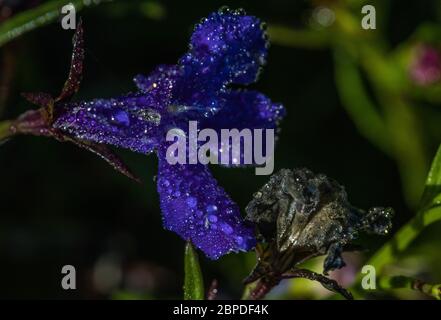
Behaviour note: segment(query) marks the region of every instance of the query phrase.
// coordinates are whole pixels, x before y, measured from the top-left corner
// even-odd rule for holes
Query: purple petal
[[[191,47],[189,54],[194,62],[202,65],[199,71],[203,74],[209,74],[209,71],[219,73],[224,76],[226,82],[233,82],[239,84],[248,84],[255,81],[260,67],[265,63],[267,52],[267,42],[265,33],[263,29],[261,21],[256,17],[243,15],[243,12],[237,11],[224,10],[212,14],[200,24],[196,26],[193,34],[191,38]],[[211,77],[215,74],[211,72]]]
[[[204,126],[217,129],[226,128],[236,128],[240,129],[244,128],[248,128],[252,129],[257,128],[270,128],[275,129],[285,115],[285,108],[279,103],[274,103],[267,97],[263,94],[259,92],[251,90],[231,90],[220,95],[219,98],[221,109],[217,114],[203,122]]]
[[[256,91],[244,91],[232,90],[221,95],[219,100],[222,107],[218,113],[212,117],[201,121],[201,129],[206,128],[211,128],[217,131],[219,137],[221,137],[221,129],[237,129],[240,131],[244,129],[250,129],[254,139],[254,129],[273,129],[277,130],[279,123],[285,115],[285,108],[280,103],[274,103],[267,97],[263,94]],[[231,154],[233,141],[231,140],[229,146],[222,146],[222,150],[230,150],[230,165],[237,165],[244,164],[244,147],[241,148],[240,158]],[[265,149],[265,143],[261,146]],[[233,162],[234,158],[238,161]],[[265,140],[265,133],[263,137]]]
[[[153,95],[158,102],[158,108],[162,109],[168,107],[172,100],[175,87],[177,81],[181,76],[180,68],[175,65],[160,65],[152,72],[147,76],[143,75],[139,75],[135,76],[134,81],[137,86],[143,93]]]
[[[164,226],[167,229],[175,232],[186,240],[190,240],[210,258],[215,259],[230,252],[249,251],[255,244],[252,227],[246,224],[241,217],[238,207],[218,184],[211,174],[208,167],[200,164],[194,165],[169,164],[165,158],[165,151],[161,150],[159,156],[159,165],[157,187],[159,194]]]
[[[158,110],[158,106],[161,102],[157,100],[155,95],[135,94],[112,99],[98,99],[87,102],[65,104],[56,115],[56,119],[53,126],[69,133],[79,139],[114,145],[142,153],[147,153],[153,150],[156,146],[160,137],[162,137],[161,114]]]
[[[267,39],[260,20],[252,16],[246,16],[238,11],[223,10],[212,14],[200,24],[196,26],[191,39],[189,52],[181,58],[180,63],[184,69],[185,86],[183,84],[179,96],[184,98],[185,104],[200,100],[206,96],[210,96],[231,83],[244,84],[255,82],[260,68],[265,62],[267,51]]]

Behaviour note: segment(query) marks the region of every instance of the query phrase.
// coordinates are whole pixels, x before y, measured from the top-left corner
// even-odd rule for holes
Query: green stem
[[[382,248],[375,253],[367,263],[375,267],[377,272],[381,272],[381,270],[384,266],[393,262],[398,258],[400,254],[406,250],[410,244],[421,232],[424,229],[429,225],[436,221],[441,220],[441,206],[436,206],[422,213],[420,212],[397,232],[392,239],[385,244]]]
[[[369,80],[380,105],[383,111],[383,121],[387,129],[383,134],[383,140],[388,140],[388,145],[389,149],[387,153],[392,155],[396,162],[401,176],[403,192],[408,203],[411,207],[415,208],[421,195],[423,183],[424,181],[428,163],[424,146],[424,138],[422,134],[421,125],[415,107],[409,103],[406,98],[406,87],[403,83],[403,75],[399,68],[389,56],[383,46],[377,45],[373,43],[359,43],[355,41],[349,43],[357,44],[353,57],[363,69]],[[345,48],[349,52],[351,47]]]
[[[403,192],[407,201],[411,208],[415,208],[422,193],[428,163],[424,147],[424,141],[421,128],[418,117],[416,114],[414,106],[410,105],[403,97],[395,95],[381,97],[386,120],[388,124],[390,137],[394,155],[401,176]]]
[[[268,30],[268,34],[272,43],[284,46],[292,47],[313,48],[320,48],[325,47],[329,44],[330,40],[330,36],[328,32],[323,31],[307,30],[299,30],[278,25],[271,25]]]
[[[342,104],[351,118],[360,133],[368,140],[375,145],[385,153],[392,156],[389,140],[387,138],[387,130],[385,122],[365,90],[360,71],[354,59],[343,50],[335,48],[334,52],[335,70],[335,76],[337,87]]]
[[[425,184],[425,188],[420,205],[420,209],[414,217],[397,231],[394,236],[375,253],[366,264],[374,267],[379,275],[382,273],[385,266],[392,263],[397,260],[400,256],[426,227],[438,221],[441,221],[441,145],[435,156]],[[355,289],[361,293],[361,279],[363,275],[360,274],[357,279]]]
[[[425,211],[421,211],[412,219],[400,229],[396,232],[392,239],[382,246],[366,263],[366,265],[372,265],[378,274],[381,274],[385,266],[391,264],[399,259],[401,255],[417,237],[426,227],[435,222],[441,220],[441,206],[435,206]],[[354,291],[356,297],[360,297],[364,292],[361,286],[361,281],[364,275],[363,274],[359,274],[355,282]]]
[[[0,122],[0,141],[6,139],[12,135],[14,134],[10,131],[10,129],[12,122],[10,121],[2,121],[4,122]]]
[[[383,277],[379,278],[377,284],[379,289],[385,290],[394,289],[401,289],[405,288],[421,292],[438,300],[441,300],[441,284],[430,284],[414,278],[403,276],[394,276],[390,277]]]
[[[71,3],[75,6],[76,12],[80,11],[85,5],[85,3],[96,4],[103,1],[92,1],[88,2],[81,0],[57,0],[44,3],[34,8],[18,14],[4,22],[0,27],[0,47],[23,34],[33,30],[41,26],[48,24],[56,19],[60,16],[62,7],[70,3]]]
[[[251,293],[256,286],[258,281],[255,281],[255,282],[245,285],[241,298],[241,300],[250,300]]]

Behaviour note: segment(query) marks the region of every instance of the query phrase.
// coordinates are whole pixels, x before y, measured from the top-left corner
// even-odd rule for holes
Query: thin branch
[[[342,295],[345,299],[349,300],[353,300],[352,293],[347,290],[338,284],[338,282],[323,275],[306,269],[293,269],[291,272],[283,274],[282,277],[285,279],[299,278],[303,278],[318,282],[325,288],[331,291]]]
[[[0,141],[2,141],[8,138],[13,135],[13,132],[10,130],[12,122],[10,121],[4,121],[0,122]]]
[[[390,289],[400,289],[405,288],[417,291],[432,297],[438,300],[441,300],[441,284],[430,284],[414,278],[403,276],[394,276],[390,277],[385,276],[378,278],[378,287],[385,290]]]

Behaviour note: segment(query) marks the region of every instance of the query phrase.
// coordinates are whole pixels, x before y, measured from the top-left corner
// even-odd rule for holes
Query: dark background
[[[0,298],[104,298],[113,297],[180,298],[182,291],[184,242],[175,234],[162,228],[158,196],[153,180],[157,169],[156,155],[145,156],[121,150],[117,151],[144,181],[139,185],[118,174],[97,157],[72,145],[30,136],[19,136],[0,147]],[[400,179],[395,163],[360,135],[341,105],[334,81],[332,54],[328,49],[310,50],[273,45],[270,50],[268,63],[258,83],[252,85],[276,101],[284,104],[287,110],[276,152],[275,169],[302,167],[327,174],[345,185],[352,203],[362,208],[380,205],[393,206],[397,213],[394,230],[413,215],[403,199]],[[148,74],[158,63],[174,63],[186,51],[193,24],[226,3],[233,8],[241,7],[265,21],[292,27],[303,27],[305,13],[312,7],[309,1],[176,1],[158,3],[155,17],[139,9],[145,1],[117,1],[81,11],[85,29],[86,59],[84,79],[76,100],[115,96],[136,89],[131,79],[138,73]],[[13,118],[30,107],[19,95],[22,91],[42,91],[58,94],[66,77],[70,60],[72,31],[63,30],[57,22],[23,35],[1,48],[0,55],[12,70],[0,115],[1,119]],[[253,253],[228,256],[211,262],[200,254],[206,284],[216,277],[220,282],[223,297],[239,297],[241,290],[240,280],[250,271],[254,257]],[[391,15],[387,25],[387,36],[392,43],[398,43],[407,38],[421,20],[431,20],[437,18],[436,1],[397,1],[391,1]],[[254,176],[254,169],[228,169],[213,166],[214,175],[243,210],[255,191],[266,181],[268,177]],[[61,290],[61,267],[67,264],[75,265],[77,272],[77,291]],[[419,242],[433,242],[440,226],[434,225]],[[368,246],[375,250],[386,238],[367,239]],[[436,146],[428,144],[427,148],[432,155]]]

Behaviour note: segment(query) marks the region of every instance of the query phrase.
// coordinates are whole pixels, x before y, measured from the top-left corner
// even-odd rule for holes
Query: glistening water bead
[[[220,226],[221,226],[221,230],[225,233],[227,234],[231,234],[233,233],[233,229],[229,224],[225,223],[221,223]]]
[[[218,220],[217,216],[212,214],[208,215],[208,221],[211,223],[216,223]]]
[[[121,109],[117,109],[112,111],[110,119],[112,123],[123,126],[127,127],[130,125],[130,121],[128,113]]]
[[[195,208],[197,205],[197,199],[195,197],[191,197],[191,196],[187,198],[187,203],[190,208]]]
[[[208,205],[206,209],[208,214],[214,214],[212,215],[216,214],[216,213],[218,209],[219,208],[215,205],[209,204],[211,205]]]
[[[156,125],[159,125],[161,120],[161,116],[160,113],[152,109],[148,108],[146,109],[140,109],[135,112],[135,113],[139,120],[144,120],[152,123]]]

